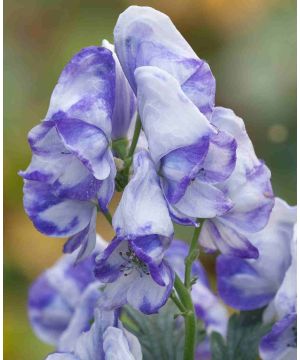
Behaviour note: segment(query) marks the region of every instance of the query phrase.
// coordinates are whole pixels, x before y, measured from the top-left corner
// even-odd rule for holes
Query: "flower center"
[[[129,247],[127,251],[126,252],[120,251],[119,254],[125,262],[120,266],[120,272],[122,272],[124,276],[128,276],[129,275],[135,270],[139,273],[140,277],[143,277],[144,273],[146,275],[150,275],[150,273],[148,269],[148,266],[141,260],[137,257],[133,250]]]

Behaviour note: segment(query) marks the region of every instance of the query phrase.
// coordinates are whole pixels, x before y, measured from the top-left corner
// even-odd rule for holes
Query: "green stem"
[[[174,286],[176,290],[181,302],[186,310],[184,317],[185,321],[185,332],[184,355],[184,360],[194,360],[194,356],[196,339],[196,319],[194,307],[189,290],[185,286],[178,276],[179,275],[175,274],[175,279]]]
[[[102,212],[104,216],[111,226],[112,224],[112,216],[108,210],[105,212],[104,211]]]
[[[183,305],[179,299],[174,291],[173,291],[170,296],[170,297],[175,304],[182,313],[185,313],[186,311],[185,307]]]
[[[133,155],[137,144],[141,129],[142,126],[140,118],[138,117],[136,121],[134,133],[130,148],[128,153],[128,157],[132,157]]]
[[[185,260],[185,280],[184,282],[187,289],[190,289],[191,285],[191,270],[193,262],[195,261],[198,256],[197,246],[199,237],[204,221],[202,221],[199,227],[195,227],[193,237],[190,245],[189,252]],[[198,218],[197,221],[200,221]]]

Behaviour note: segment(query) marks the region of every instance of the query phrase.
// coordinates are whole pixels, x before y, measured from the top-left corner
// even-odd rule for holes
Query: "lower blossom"
[[[38,277],[31,287],[29,293],[28,309],[30,322],[35,333],[39,338],[45,342],[55,346],[60,351],[67,351],[72,350],[76,340],[82,332],[90,329],[90,322],[93,317],[94,308],[100,295],[100,290],[103,285],[94,276],[93,271],[94,259],[97,253],[101,252],[105,247],[105,242],[98,235],[96,248],[91,256],[79,263],[74,265],[77,256],[76,252],[72,254],[66,254],[51,267]]]
[[[51,354],[45,360],[93,360],[97,359],[102,360],[112,360],[116,359],[129,360],[141,360],[142,356],[141,347],[137,338],[132,334],[125,330],[114,312],[107,312],[96,309],[94,316],[94,321],[89,331],[82,333],[80,337],[77,339],[73,350],[66,352],[59,352]]]

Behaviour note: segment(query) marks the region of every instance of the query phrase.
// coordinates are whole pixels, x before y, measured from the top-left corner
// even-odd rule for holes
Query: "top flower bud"
[[[131,6],[120,15],[114,30],[114,38],[116,51],[124,72],[135,93],[137,89],[134,73],[137,68],[143,66],[155,66],[164,70],[176,78],[185,94],[198,108],[201,112],[209,118],[215,103],[215,80],[208,64],[199,58],[190,46],[176,28],[168,16],[150,7]]]

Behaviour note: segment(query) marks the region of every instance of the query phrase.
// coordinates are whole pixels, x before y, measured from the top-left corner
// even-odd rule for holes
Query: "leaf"
[[[219,333],[215,332],[213,332],[210,337],[211,344],[212,360],[227,360],[227,351],[223,337]]]
[[[125,306],[122,315],[122,320],[125,327],[131,332],[137,336],[141,344],[143,353],[143,360],[151,360],[155,359],[164,360],[181,360],[183,357],[184,335],[184,322],[182,317],[178,317],[175,321],[174,316],[178,311],[176,307],[169,301],[160,311],[158,314],[152,315],[145,315],[135,310],[128,306]]]
[[[258,357],[258,349],[261,338],[271,329],[271,325],[264,325],[262,322],[262,314],[264,309],[259,309],[254,311],[240,312],[240,314],[233,314],[229,320],[226,343],[220,334],[214,332],[211,336],[211,342],[212,360],[256,360]]]

